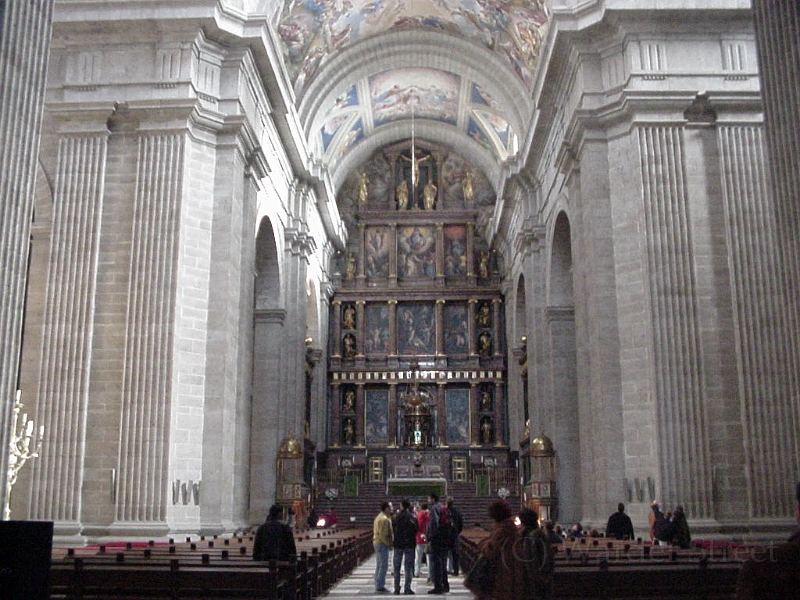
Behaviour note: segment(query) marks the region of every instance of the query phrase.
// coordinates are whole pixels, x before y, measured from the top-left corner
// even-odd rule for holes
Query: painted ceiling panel
[[[457,75],[434,69],[424,68],[405,68],[382,72],[369,78],[374,123],[376,127],[394,120],[410,117],[413,111],[415,117],[431,119],[444,122],[455,126],[457,121],[459,98],[460,79]]]
[[[291,0],[287,5],[277,31],[284,44],[288,70],[298,92],[312,79],[320,66],[333,53],[359,40],[384,33],[391,30],[421,28],[450,32],[471,40],[502,56],[518,76],[529,86],[532,82],[549,16],[544,0]]]

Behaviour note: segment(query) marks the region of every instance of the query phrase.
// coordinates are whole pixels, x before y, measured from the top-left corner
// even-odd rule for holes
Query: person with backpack
[[[449,592],[450,587],[447,575],[447,559],[449,552],[452,547],[454,538],[454,529],[449,510],[446,505],[439,502],[438,494],[431,492],[429,496],[429,509],[430,517],[426,537],[431,546],[430,561],[429,569],[434,587],[427,592],[431,594],[443,594]]]

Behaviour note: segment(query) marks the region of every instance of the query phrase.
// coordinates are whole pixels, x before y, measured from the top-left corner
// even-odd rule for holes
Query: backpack
[[[445,505],[442,505],[439,515],[438,526],[434,535],[434,544],[439,546],[452,547],[455,539],[455,530],[453,526],[450,511]]]
[[[447,506],[442,506],[439,519],[439,526],[442,527],[448,526],[448,527],[452,525],[450,511]]]

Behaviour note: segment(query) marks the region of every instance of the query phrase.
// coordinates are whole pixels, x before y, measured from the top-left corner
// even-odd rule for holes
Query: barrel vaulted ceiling
[[[438,143],[455,150],[485,173],[491,182],[500,182],[505,165],[516,161],[533,114],[532,89],[550,16],[543,0],[287,0],[277,27],[303,126],[315,158],[328,168],[334,188],[338,189],[350,172],[369,157],[377,148],[412,137]]]

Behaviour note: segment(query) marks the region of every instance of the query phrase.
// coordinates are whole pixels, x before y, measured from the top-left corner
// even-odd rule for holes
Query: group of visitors
[[[479,544],[479,553],[475,564],[463,583],[475,596],[476,600],[537,600],[549,598],[551,593],[554,567],[554,552],[545,532],[539,527],[537,512],[529,508],[523,509],[518,516],[519,526],[509,505],[503,500],[499,500],[490,505],[488,513],[494,523],[492,531]]]
[[[394,515],[392,503],[385,501],[381,504],[381,509],[373,523],[373,545],[376,553],[375,586],[376,593],[389,593],[386,585],[389,563],[389,553],[393,551],[394,594],[401,594],[401,574],[404,574],[403,593],[409,595],[415,593],[412,587],[412,578],[422,576],[421,567],[423,559],[427,558],[429,581],[433,586],[429,594],[442,594],[449,591],[448,572],[448,561],[452,573],[459,575],[458,553],[460,534],[463,528],[463,518],[455,506],[452,498],[447,498],[446,502],[440,503],[437,493],[431,493],[427,503],[423,503],[418,509],[412,509],[410,502],[405,499],[401,501],[402,509]]]
[[[686,550],[691,547],[691,535],[683,507],[679,505],[670,513],[662,513],[659,501],[653,501],[651,504],[651,510],[648,521],[650,538],[652,542],[657,542],[661,545],[674,545]]]
[[[401,574],[405,575],[402,589],[404,594],[415,594],[411,586],[413,577],[422,577],[421,565],[427,556],[431,594],[444,594],[450,591],[448,573],[459,574],[459,548],[463,519],[450,497],[443,504],[433,492],[427,502],[413,508],[408,500],[402,500],[401,509],[395,514],[391,502],[384,501],[373,523],[373,543],[376,555],[375,588],[377,593],[388,593],[386,586],[390,552],[394,552],[393,573],[395,594],[401,594]],[[564,532],[550,521],[540,528],[536,511],[525,507],[516,518],[506,501],[498,500],[490,506],[488,513],[493,521],[493,529],[480,543],[478,556],[464,583],[477,600],[537,600],[551,597],[554,566],[553,544],[564,542]],[[765,549],[764,556],[755,555],[743,564],[737,580],[736,600],[754,600],[762,598],[795,598],[800,582],[797,567],[800,562],[800,531],[796,531],[787,543]],[[253,549],[253,560],[287,560],[297,552],[291,527],[281,520],[282,509],[274,504],[265,523],[258,528]],[[677,506],[671,513],[663,513],[659,501],[653,501],[648,522],[651,541],[686,548],[691,546],[691,536],[682,506]],[[621,540],[634,538],[633,525],[621,502],[606,524],[606,537]],[[796,489],[796,520],[800,526],[800,482]],[[570,536],[585,536],[584,528],[578,523],[569,532]]]

